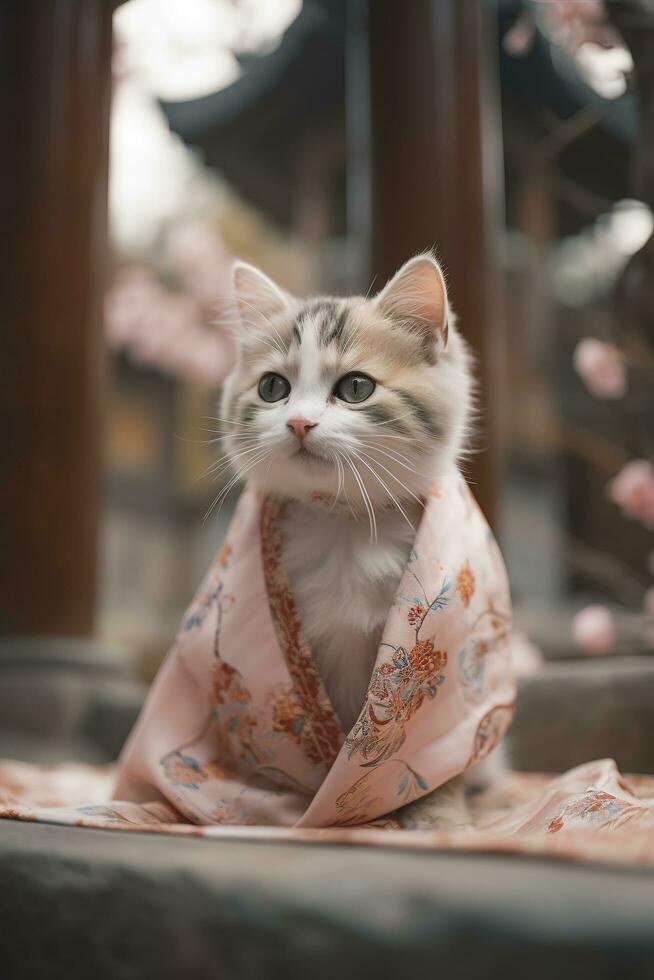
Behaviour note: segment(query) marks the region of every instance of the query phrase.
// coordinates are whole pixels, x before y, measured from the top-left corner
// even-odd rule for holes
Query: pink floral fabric
[[[224,545],[182,623],[176,643],[152,689],[140,719],[123,753],[116,797],[127,801],[165,800],[192,823],[318,827],[362,824],[384,817],[474,764],[498,743],[511,720],[514,697],[509,648],[510,604],[506,576],[499,550],[463,479],[452,473],[429,497],[402,580],[389,613],[364,705],[352,731],[342,731],[312,659],[280,560],[279,525],[283,504],[245,491]]]
[[[482,760],[499,742],[511,721],[515,693],[511,665],[511,610],[504,564],[488,526],[463,480],[455,472],[433,489],[425,506],[415,542],[386,623],[364,704],[352,731],[342,731],[314,665],[281,564],[280,520],[284,504],[246,489],[225,542],[183,620],[176,641],[158,675],[115,771],[76,766],[36,767],[18,763],[0,764],[0,817],[207,836],[243,836],[483,850],[512,850],[573,856],[654,856],[654,780],[624,781],[610,760],[586,765],[558,778],[512,774],[478,800],[473,831],[456,834],[399,830],[394,811]],[[624,828],[629,829],[630,850],[614,844]],[[597,840],[610,828],[613,843],[608,848]]]

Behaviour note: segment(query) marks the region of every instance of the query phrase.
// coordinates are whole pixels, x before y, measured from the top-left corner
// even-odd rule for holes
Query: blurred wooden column
[[[415,0],[401,4],[394,0],[369,0],[366,6],[369,72],[370,133],[371,270],[377,288],[411,255],[436,245],[446,270],[451,296],[462,330],[477,354],[480,384],[481,431],[476,445],[480,451],[465,470],[484,511],[493,524],[497,521],[500,454],[500,371],[502,344],[498,305],[496,264],[503,207],[503,177],[496,51],[497,41],[492,6],[484,0]],[[348,103],[361,109],[354,92]],[[355,137],[356,128],[351,125],[347,132]]]
[[[5,250],[0,267],[2,318],[0,481],[0,632],[4,634],[90,634],[93,629],[100,485],[102,362],[101,311],[107,236],[106,221],[109,118],[111,82],[112,12],[115,4],[106,0],[49,0],[44,4],[16,0],[0,5],[1,121],[4,139],[0,167],[2,230]]]

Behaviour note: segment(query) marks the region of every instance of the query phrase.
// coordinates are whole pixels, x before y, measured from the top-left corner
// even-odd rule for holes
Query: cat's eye
[[[362,402],[369,398],[375,390],[376,384],[371,378],[365,375],[356,373],[350,373],[339,380],[334,389],[334,394],[340,399],[349,403],[357,403]]]
[[[276,402],[288,396],[291,390],[289,382],[282,376],[275,373],[270,372],[263,375],[259,381],[258,392],[261,398],[267,402]]]

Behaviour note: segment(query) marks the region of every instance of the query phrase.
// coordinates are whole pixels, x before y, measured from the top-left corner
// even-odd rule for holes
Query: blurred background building
[[[454,306],[477,356],[483,413],[474,456],[466,471],[503,544],[520,623],[549,656],[576,654],[570,624],[577,609],[598,601],[619,617],[618,652],[644,650],[653,639],[642,605],[651,582],[654,517],[652,460],[654,121],[654,9],[648,0],[370,2],[349,0],[131,0],[119,5],[95,1],[53,5],[37,23],[25,6],[0,12],[6,57],[14,66],[15,87],[3,113],[14,140],[4,187],[19,246],[6,268],[8,344],[16,365],[5,387],[9,423],[2,508],[8,534],[1,577],[4,634],[91,634],[128,647],[144,677],[151,676],[173,637],[177,622],[223,535],[237,490],[217,514],[204,517],[229,475],[219,465],[218,389],[230,366],[229,269],[234,255],[258,264],[290,290],[356,293],[379,287],[409,254],[436,245],[448,272]],[[108,160],[108,220],[102,211]]]

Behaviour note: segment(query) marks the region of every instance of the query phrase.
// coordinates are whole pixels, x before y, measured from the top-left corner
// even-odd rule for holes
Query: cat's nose
[[[314,428],[318,423],[313,423],[305,419],[290,419],[287,424],[288,428],[292,430],[296,437],[301,441],[304,439],[309,429]]]

